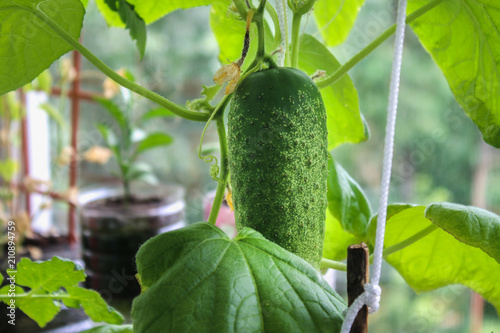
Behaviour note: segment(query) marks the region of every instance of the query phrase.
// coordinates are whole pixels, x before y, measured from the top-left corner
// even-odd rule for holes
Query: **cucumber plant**
[[[231,82],[224,97],[215,102],[217,87],[204,87],[202,99],[180,106],[114,72],[78,41],[87,0],[5,0],[0,5],[0,45],[9,45],[0,49],[0,75],[10,79],[0,81],[0,95],[28,82],[65,52],[75,49],[100,70],[119,84],[186,119],[208,123],[214,120],[219,137],[220,156],[204,156],[205,161],[213,163],[210,172],[218,187],[208,221],[157,236],[144,244],[137,254],[137,268],[143,292],[133,302],[133,330],[137,332],[172,332],[195,331],[224,332],[255,331],[339,331],[346,303],[320,278],[317,267],[345,270],[345,251],[335,249],[360,241],[374,245],[376,222],[367,199],[360,187],[327,152],[345,142],[358,143],[367,139],[366,125],[359,111],[356,90],[346,73],[392,35],[396,29],[392,25],[341,66],[328,47],[343,43],[364,0],[337,5],[327,0],[278,0],[274,5],[265,0],[244,1],[240,0],[172,1],[159,7],[155,0],[114,2],[104,14],[109,23],[129,27],[142,54],[146,37],[141,29],[132,31],[134,19],[140,28],[178,9],[211,4],[211,28],[221,47],[221,60],[231,59],[236,61],[223,66],[216,76],[217,82]],[[500,216],[478,208],[446,203],[436,203],[426,206],[403,204],[389,205],[384,256],[416,291],[426,291],[457,283],[470,287],[500,310],[500,287],[496,278],[500,273]],[[455,97],[466,113],[477,125],[487,143],[500,148],[499,72],[496,65],[500,58],[499,35],[489,33],[500,28],[500,4],[487,0],[470,1],[466,0],[410,0],[407,20],[446,78]],[[240,233],[232,240],[214,226],[226,190],[232,193]],[[313,15],[323,40],[301,32],[304,15]],[[225,111],[230,102],[228,131],[226,135]],[[26,25],[32,30],[22,39],[18,38],[18,31],[26,31]],[[283,54],[285,67],[276,66],[276,59]],[[120,15],[116,12],[122,7],[135,15]],[[0,295],[0,300],[9,301],[9,295]]]

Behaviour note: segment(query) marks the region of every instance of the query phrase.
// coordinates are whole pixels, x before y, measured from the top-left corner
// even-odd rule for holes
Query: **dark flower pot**
[[[172,186],[150,187],[143,186],[133,188],[133,199],[126,204],[118,187],[109,187],[88,191],[81,196],[80,224],[81,232],[82,253],[87,275],[86,286],[100,292],[103,297],[109,301],[115,296],[133,297],[140,293],[140,288],[136,278],[135,256],[140,246],[150,238],[160,233],[179,228],[185,225],[184,218],[185,203],[183,198],[184,190],[178,186]]]

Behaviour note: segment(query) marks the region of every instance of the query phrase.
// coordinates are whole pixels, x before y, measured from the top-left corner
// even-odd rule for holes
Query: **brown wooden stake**
[[[77,186],[77,154],[76,154],[78,147],[78,131],[80,107],[80,102],[79,98],[80,90],[80,77],[81,59],[80,55],[77,51],[73,51],[73,64],[76,74],[72,85],[71,112],[71,145],[73,153],[71,157],[69,172],[69,186],[71,190]],[[76,226],[76,211],[74,206],[70,205],[68,213],[69,235],[68,234],[69,243],[74,245],[77,241]]]
[[[25,113],[21,121],[21,131],[22,135],[21,146],[21,152],[23,167],[23,180],[30,176],[30,164],[28,152],[28,137],[29,135],[27,127],[27,122],[26,115],[27,111],[26,106],[26,96],[22,89],[18,89],[22,107]],[[31,198],[30,193],[26,192],[25,195],[25,209],[28,216],[32,217],[31,204]],[[30,224],[30,230],[31,228],[31,222]]]
[[[367,245],[364,243],[349,246],[347,256],[347,282],[348,304],[350,306],[358,296],[364,292],[364,285],[369,281],[369,251]],[[353,333],[368,333],[368,309],[366,305],[362,307],[353,323],[350,332]]]

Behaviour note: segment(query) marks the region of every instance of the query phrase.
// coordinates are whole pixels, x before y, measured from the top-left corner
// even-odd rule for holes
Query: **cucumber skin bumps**
[[[228,132],[229,166],[237,230],[247,226],[259,232],[265,237],[291,252],[301,257],[318,269],[322,257],[327,201],[327,163],[328,159],[326,113],[319,90],[314,82],[302,71],[292,68],[273,68],[251,74],[241,82],[236,89],[228,116]]]

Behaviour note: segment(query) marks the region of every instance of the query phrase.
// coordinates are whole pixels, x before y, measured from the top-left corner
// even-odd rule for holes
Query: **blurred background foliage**
[[[500,214],[500,161],[498,152],[483,143],[476,127],[457,104],[442,74],[409,28],[404,53],[399,107],[390,201],[416,203],[425,205],[432,202],[447,201],[468,205],[479,205]],[[202,84],[211,86],[213,75],[220,65],[218,59],[219,47],[209,27],[209,7],[201,7],[183,11],[179,10],[148,26],[146,52],[142,61],[126,30],[108,27],[92,0],[88,5],[81,39],[83,44],[113,69],[126,68],[132,72],[137,82],[179,104],[200,97]],[[333,155],[362,187],[369,197],[373,211],[377,208],[382,162],[382,153],[393,46],[390,38],[349,73],[358,91],[361,111],[366,119],[371,134],[369,141],[356,145],[346,144],[334,149]],[[460,286],[452,286],[418,296],[409,288],[396,271],[385,265],[381,311],[370,319],[372,332],[469,332],[470,290]],[[204,197],[217,186],[209,175],[209,166],[197,158],[197,147],[204,124],[176,118],[168,118],[148,123],[155,130],[165,131],[176,139],[171,146],[146,153],[145,159],[153,165],[155,172],[163,182],[177,183],[186,187],[187,223],[202,221],[202,204]],[[342,64],[395,21],[394,1],[374,0],[365,4],[347,41],[332,50]],[[104,143],[95,129],[95,124],[106,120],[108,116],[96,103],[82,102],[80,129],[80,150],[85,151],[93,145]],[[80,188],[114,176],[106,170],[111,169],[82,161],[80,165]],[[82,89],[101,93],[104,76],[83,60]],[[486,304],[482,332],[500,331],[497,314],[493,307]],[[53,188],[67,189],[66,167],[56,166],[53,170]],[[155,105],[142,101],[136,103],[135,111],[138,115]],[[340,293],[345,292],[345,275],[337,272],[337,286]],[[215,129],[210,127],[204,142],[216,142]],[[313,30],[312,16],[306,30],[321,39],[320,34]],[[54,74],[61,61],[71,58],[69,54],[52,67]],[[58,153],[54,150],[54,160]],[[65,118],[69,119],[68,109]],[[54,148],[57,140],[54,136]]]

